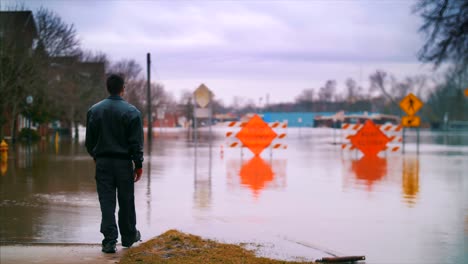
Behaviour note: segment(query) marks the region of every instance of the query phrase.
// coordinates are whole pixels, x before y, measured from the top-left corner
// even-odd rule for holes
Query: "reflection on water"
[[[402,197],[403,201],[410,206],[415,205],[417,200],[417,196],[420,191],[419,180],[419,156],[410,156],[392,157],[391,159],[387,157],[370,157],[364,156],[358,160],[343,161],[345,166],[354,176],[354,185],[358,186],[365,185],[367,191],[371,192],[374,185],[385,180],[388,187],[401,181]],[[396,177],[398,170],[401,177],[400,179]],[[345,170],[344,176],[348,175]],[[350,166],[346,165],[350,162]],[[388,170],[390,166],[392,170]]]
[[[245,150],[242,156],[239,149],[221,149],[224,132],[212,144],[201,137],[196,148],[194,142],[183,137],[153,141],[149,149],[145,146],[144,176],[135,186],[135,198],[137,209],[137,223],[145,241],[170,228],[176,229],[229,242],[268,242],[273,251],[317,259],[328,256],[323,252],[315,252],[305,245],[329,249],[344,255],[364,254],[370,263],[467,263],[468,253],[468,146],[437,144],[440,134],[423,133],[419,157],[410,153],[417,148],[410,142],[407,149],[410,154],[392,153],[371,159],[342,154],[339,145],[332,145],[333,135],[330,130],[301,128],[301,134],[293,130],[285,140],[289,149],[254,157]],[[8,160],[0,164],[4,175],[0,178],[0,240],[4,242],[47,242],[98,243],[102,238],[99,232],[100,214],[94,176],[94,163],[86,152],[82,142],[78,144],[60,140],[58,146],[53,140],[30,146],[18,145],[10,148]]]
[[[4,176],[6,173],[8,169],[8,159],[6,158],[4,158],[0,160],[0,170],[1,176]]]
[[[241,184],[248,187],[252,190],[255,197],[258,197],[259,191],[266,187],[264,186],[272,181],[274,177],[273,172],[269,164],[265,163],[259,156],[255,156],[249,161],[243,165],[241,169],[239,174],[241,179]]]
[[[58,154],[60,149],[60,144],[58,132],[57,132],[55,136],[54,140],[55,154]]]
[[[270,159],[268,162],[259,156],[255,156],[249,160],[245,161],[238,159],[231,159],[227,161],[227,172],[228,184],[232,189],[240,186],[248,188],[252,191],[252,195],[257,199],[264,188],[280,190],[286,188],[286,160],[280,159]]]
[[[194,148],[195,151],[194,156],[194,203],[197,208],[202,209],[206,209],[210,208],[212,195],[211,191],[212,163],[212,153],[213,149],[210,141],[207,153],[202,150],[198,148]]]
[[[64,153],[55,154],[54,145],[46,142],[42,142],[38,144],[26,145],[18,144],[9,150],[9,165],[5,176],[0,179],[0,196],[1,200],[0,211],[0,236],[3,241],[75,241],[80,232],[87,229],[85,217],[92,221],[100,216],[89,217],[89,209],[95,210],[99,208],[95,194],[95,189],[92,164],[82,151],[78,153],[73,151],[69,153],[71,149],[81,148],[80,145],[68,143],[63,145],[61,149]],[[84,226],[80,229],[67,229],[69,225],[76,226]]]
[[[403,160],[402,186],[403,194],[403,198],[405,202],[409,205],[414,205],[416,202],[416,198],[419,191],[419,161],[418,157],[408,157]]]
[[[386,176],[387,172],[387,160],[383,158],[371,156],[365,156],[360,159],[356,161],[352,161],[352,165],[351,168],[354,173],[357,180],[362,181],[367,185],[370,191],[373,183],[380,180]]]
[[[147,212],[146,217],[147,223],[150,223],[151,221],[151,215],[152,209],[151,211],[152,206],[151,203],[152,199],[151,190],[151,159],[149,159],[146,163],[146,167],[145,169],[147,177],[146,192],[146,197],[147,209],[146,207]]]
[[[18,146],[18,155],[24,158],[18,160],[19,168],[29,168],[32,166],[33,160],[33,153],[37,153],[38,151],[38,146],[40,146],[36,144],[32,145],[27,144],[29,145],[22,145]]]

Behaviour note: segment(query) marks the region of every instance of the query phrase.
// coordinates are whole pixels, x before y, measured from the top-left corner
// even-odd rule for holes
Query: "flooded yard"
[[[213,141],[201,140],[196,143],[183,136],[154,140],[150,152],[145,148],[144,176],[136,185],[137,226],[141,231],[143,240],[147,240],[169,229],[175,229],[228,243],[246,242],[260,245],[260,254],[276,258],[289,259],[300,257],[314,260],[322,257],[352,255],[365,255],[368,263],[468,263],[468,133],[420,132],[420,146],[416,145],[416,133],[407,133],[405,153],[388,151],[374,159],[361,158],[357,151],[344,150],[339,143],[342,137],[341,132],[328,129],[288,129],[288,135],[281,143],[288,148],[265,149],[260,157],[255,157],[246,149],[229,147],[224,136],[225,131],[214,128],[213,132],[216,136]],[[73,143],[62,141],[56,146],[52,140],[27,147],[22,145],[11,149],[5,173],[0,178],[0,240],[5,243],[100,243],[102,236],[99,232],[100,214],[94,178],[94,163],[84,150],[83,142]]]

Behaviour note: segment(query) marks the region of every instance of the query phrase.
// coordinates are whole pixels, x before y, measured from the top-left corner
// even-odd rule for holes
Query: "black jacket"
[[[94,159],[102,157],[129,159],[133,160],[136,168],[141,168],[143,160],[143,130],[141,114],[137,108],[127,102],[117,95],[113,95],[92,106],[88,111],[87,115],[86,138],[85,144],[88,152]]]

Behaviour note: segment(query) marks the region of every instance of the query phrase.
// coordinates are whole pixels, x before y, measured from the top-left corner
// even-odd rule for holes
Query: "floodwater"
[[[201,138],[196,144],[182,135],[153,140],[150,153],[145,149],[144,177],[136,185],[137,227],[141,230],[143,240],[147,240],[169,229],[175,229],[227,242],[246,242],[256,248],[260,244],[259,254],[284,259],[304,258],[313,260],[329,256],[365,255],[368,263],[468,263],[468,133],[450,133],[421,131],[418,146],[416,132],[406,133],[405,151],[387,151],[375,159],[361,158],[357,151],[341,148],[342,132],[329,129],[290,128],[278,149],[265,149],[260,157],[253,157],[247,149],[231,148],[224,129],[214,128],[212,133],[217,137],[211,142]],[[3,162],[0,180],[0,238],[2,243],[100,243],[102,238],[99,232],[100,214],[94,178],[94,162],[87,156],[82,142],[75,144],[64,141],[55,144],[52,140],[27,147],[21,146],[11,149],[7,163]]]

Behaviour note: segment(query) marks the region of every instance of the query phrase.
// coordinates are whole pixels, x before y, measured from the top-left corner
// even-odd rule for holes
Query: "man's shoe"
[[[102,246],[102,252],[107,253],[116,253],[116,244],[114,243],[107,243],[103,245]]]
[[[122,246],[125,247],[131,247],[134,243],[139,241],[141,240],[141,236],[140,231],[137,230],[134,239],[133,239],[129,241],[124,241],[126,240],[122,239]]]

